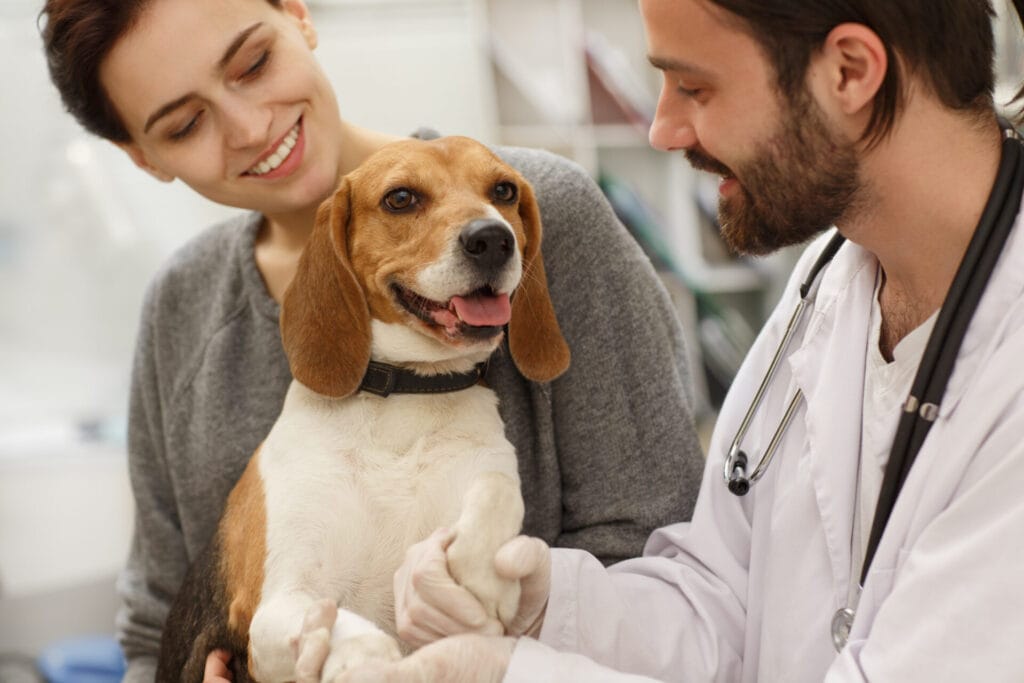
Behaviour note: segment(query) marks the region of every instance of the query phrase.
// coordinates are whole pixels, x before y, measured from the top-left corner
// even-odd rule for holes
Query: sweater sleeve
[[[544,227],[544,260],[556,313],[572,354],[571,368],[551,385],[552,414],[563,493],[562,531],[554,545],[586,549],[606,563],[638,555],[652,529],[691,518],[704,462],[695,429],[683,333],[673,305],[646,255],[617,219],[598,187],[579,166],[558,158],[535,181]]]
[[[136,504],[134,533],[128,561],[119,578],[117,589],[123,602],[117,617],[118,638],[128,663],[125,682],[154,680],[162,628],[171,603],[187,569],[187,556],[173,493],[173,486],[165,461],[162,394],[157,370],[153,318],[156,286],[149,289],[137,340],[130,392],[128,432],[128,457],[130,477]]]

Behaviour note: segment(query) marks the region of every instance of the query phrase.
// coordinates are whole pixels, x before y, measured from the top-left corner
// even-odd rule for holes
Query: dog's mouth
[[[434,301],[396,283],[392,283],[392,288],[399,303],[410,313],[430,326],[443,329],[447,335],[454,338],[467,337],[482,339],[490,338],[500,333],[511,318],[510,298],[508,293],[497,293],[489,286],[482,287],[464,295],[454,296],[446,302]]]

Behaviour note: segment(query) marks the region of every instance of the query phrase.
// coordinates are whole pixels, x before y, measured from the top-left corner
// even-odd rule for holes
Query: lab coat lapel
[[[948,418],[953,412],[973,378],[993,347],[999,343],[1002,337],[1001,333],[992,334],[992,330],[1001,330],[1012,321],[1006,316],[1024,292],[1024,234],[1024,210],[1018,217],[983,296],[962,343],[940,410],[941,418]]]
[[[869,318],[877,261],[856,244],[846,243],[825,271],[801,346],[789,358],[794,381],[805,397],[804,423],[807,448],[805,453],[835,580],[837,606],[845,601],[850,579],[851,537],[860,451],[865,359]]]

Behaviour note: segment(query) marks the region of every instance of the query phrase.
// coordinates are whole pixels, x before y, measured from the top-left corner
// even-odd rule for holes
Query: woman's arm
[[[187,570],[187,555],[177,515],[172,485],[164,455],[163,414],[152,323],[155,292],[152,287],[148,294],[136,346],[130,394],[128,436],[128,458],[131,481],[136,505],[134,535],[128,562],[118,581],[118,591],[123,601],[117,619],[118,637],[128,662],[125,682],[154,680],[162,627],[172,600]]]
[[[540,204],[544,229],[544,259],[555,309],[573,358],[569,371],[551,384],[551,405],[562,491],[561,532],[552,545],[586,549],[606,563],[639,555],[650,532],[659,526],[690,519],[703,470],[703,457],[694,427],[690,371],[686,362],[684,338],[675,309],[646,255],[622,226],[598,187],[580,167],[553,155],[544,155],[545,169],[531,178]]]

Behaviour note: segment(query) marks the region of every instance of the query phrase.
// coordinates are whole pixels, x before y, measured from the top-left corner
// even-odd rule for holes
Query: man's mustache
[[[732,176],[734,175],[729,168],[719,162],[712,157],[702,152],[695,149],[687,149],[684,153],[687,160],[694,169],[709,172],[721,176]]]

